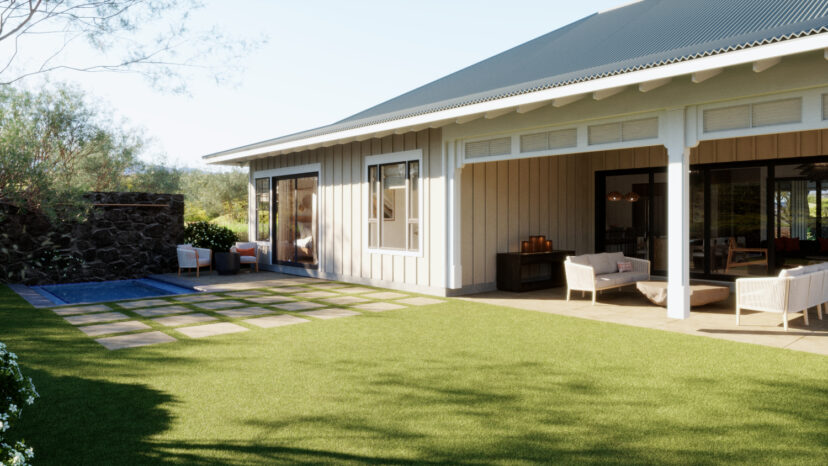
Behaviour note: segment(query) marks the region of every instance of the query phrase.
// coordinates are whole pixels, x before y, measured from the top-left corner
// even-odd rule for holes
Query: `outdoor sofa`
[[[196,276],[199,277],[199,271],[200,267],[208,266],[212,272],[212,250],[205,248],[196,248],[189,244],[181,244],[177,246],[178,268],[178,275],[181,276],[181,270],[183,269],[196,268]]]
[[[788,313],[802,313],[805,324],[809,326],[807,310],[811,307],[816,307],[819,319],[822,320],[822,307],[828,300],[828,263],[820,263],[811,265],[782,270],[778,277],[742,278],[736,280],[736,319],[739,326],[741,310],[748,310],[781,313],[784,330],[788,330]]]
[[[248,264],[257,272],[259,271],[258,256],[258,243],[254,242],[237,242],[234,246],[230,248],[230,252],[239,253],[240,261],[241,264]],[[241,252],[245,252],[247,254],[241,254]],[[252,251],[252,255],[248,254]]]
[[[637,282],[650,279],[650,261],[626,256],[621,252],[611,252],[567,257],[564,265],[567,284],[567,301],[570,301],[571,291],[592,292],[592,304],[594,305],[599,291],[633,285]],[[631,263],[632,271],[619,271],[618,263]]]

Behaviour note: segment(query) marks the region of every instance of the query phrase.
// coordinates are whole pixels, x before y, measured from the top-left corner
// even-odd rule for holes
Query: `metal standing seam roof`
[[[594,14],[368,109],[333,124],[249,145],[238,149],[293,141],[552,88],[805,36],[828,32],[828,0],[644,0],[617,9]]]

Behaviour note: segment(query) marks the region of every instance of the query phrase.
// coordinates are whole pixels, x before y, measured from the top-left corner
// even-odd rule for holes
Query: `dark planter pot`
[[[214,253],[216,269],[219,275],[228,275],[237,274],[240,269],[240,257],[238,253],[224,252]]]

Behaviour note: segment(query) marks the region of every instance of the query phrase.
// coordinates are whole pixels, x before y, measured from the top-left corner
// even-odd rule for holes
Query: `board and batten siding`
[[[319,244],[319,270],[307,273],[324,278],[439,294],[445,294],[446,247],[445,204],[441,129],[424,130],[294,153],[268,157],[251,162],[251,190],[258,171],[313,164],[320,164],[318,200]],[[423,236],[423,253],[421,257],[404,256],[381,253],[368,253],[365,248],[367,231],[367,176],[364,157],[417,149],[422,150],[421,185],[423,192],[420,231]],[[301,274],[302,269],[274,266],[268,268]],[[255,231],[255,222],[251,222],[250,231]],[[256,217],[251,207],[251,220]]]
[[[662,145],[638,148],[471,164],[464,166],[461,173],[461,236],[462,283],[464,290],[473,291],[493,288],[496,280],[496,253],[519,251],[521,241],[532,235],[543,235],[552,240],[555,249],[575,250],[577,254],[594,253],[595,237],[595,171],[667,166],[666,151]],[[702,142],[691,151],[691,164],[719,163],[828,155],[828,130],[753,136]]]

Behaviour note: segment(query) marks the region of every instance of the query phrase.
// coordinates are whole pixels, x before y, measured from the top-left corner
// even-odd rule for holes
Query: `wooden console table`
[[[561,286],[565,284],[563,264],[567,256],[574,255],[575,251],[565,250],[554,250],[549,252],[533,253],[497,253],[496,273],[497,286],[499,290],[520,292]]]

